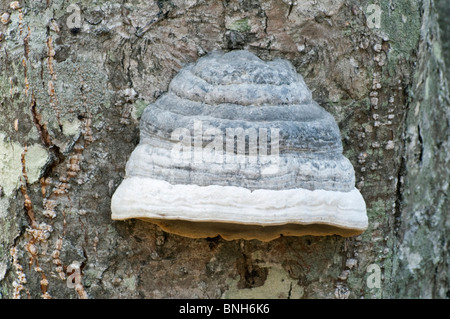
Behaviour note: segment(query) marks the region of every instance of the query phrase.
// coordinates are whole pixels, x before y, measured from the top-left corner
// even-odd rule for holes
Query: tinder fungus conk
[[[168,92],[146,108],[140,122],[140,143],[132,153],[126,167],[126,176],[112,197],[112,220],[136,218],[155,223],[168,232],[195,238],[221,236],[226,239],[256,239],[267,241],[283,236],[330,235],[352,236],[362,233],[368,226],[365,202],[355,185],[354,169],[348,159],[343,156],[339,129],[333,117],[314,101],[303,79],[288,61],[280,59],[266,62],[247,51],[233,51],[228,53],[214,52],[183,68],[171,82]]]

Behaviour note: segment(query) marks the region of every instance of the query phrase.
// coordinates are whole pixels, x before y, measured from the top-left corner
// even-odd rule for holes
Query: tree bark
[[[449,298],[449,237],[450,115],[446,73],[436,10],[432,0],[386,0],[372,1],[338,0],[289,2],[276,0],[180,1],[78,1],[73,4],[60,0],[10,2],[0,0],[0,61],[0,296],[4,298],[410,298]],[[139,140],[139,118],[144,108],[167,90],[170,80],[183,66],[216,49],[224,50],[247,49],[266,60],[278,57],[289,59],[304,78],[316,101],[335,117],[341,131],[345,155],[355,167],[356,184],[366,201],[370,227],[358,237],[284,237],[268,242],[238,240],[226,241],[220,238],[190,239],[163,232],[155,225],[138,220],[111,221],[110,198],[124,177],[126,161]]]

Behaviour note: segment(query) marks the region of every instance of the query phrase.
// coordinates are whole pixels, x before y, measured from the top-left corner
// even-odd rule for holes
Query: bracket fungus
[[[267,241],[283,236],[328,235],[354,236],[363,232],[369,226],[364,199],[355,187],[354,167],[344,155],[339,130],[334,118],[315,102],[302,77],[288,60],[279,59],[265,62],[246,50],[226,52],[213,52],[184,67],[171,82],[168,91],[145,109],[140,121],[140,143],[132,153],[126,165],[126,176],[112,197],[112,220],[122,220],[135,218],[153,222],[168,232],[194,238],[221,236],[226,239],[255,239]]]

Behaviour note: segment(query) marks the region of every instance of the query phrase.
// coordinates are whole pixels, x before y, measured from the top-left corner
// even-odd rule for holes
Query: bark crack
[[[26,163],[25,156],[27,152],[27,145],[25,145],[24,150],[21,155],[22,175],[23,179],[23,183],[20,188],[22,194],[24,198],[24,207],[29,225],[34,229],[36,229],[37,225],[33,208],[32,202],[28,194],[28,183],[29,185],[26,169]]]
[[[404,181],[404,177],[406,169],[406,160],[405,156],[401,156],[400,166],[397,174],[396,195],[394,215],[394,233],[398,239],[400,234],[401,218],[402,210]]]
[[[38,131],[42,142],[49,150],[51,159],[44,169],[43,178],[47,177],[53,169],[55,167],[60,163],[64,161],[65,157],[62,153],[59,146],[55,145],[52,141],[52,139],[47,127],[46,123],[42,123],[42,116],[38,111],[36,106],[37,106],[36,100],[34,92],[31,93],[31,99],[30,108],[33,122]]]
[[[423,144],[423,138],[421,132],[420,125],[417,126],[418,132],[418,139],[420,148],[418,156],[418,160],[421,165],[423,158],[424,147]]]
[[[159,8],[160,10],[153,19],[148,22],[145,26],[141,28],[137,28],[137,30],[135,34],[137,37],[142,37],[153,25],[166,18],[167,18],[168,14],[170,11],[170,9],[164,9],[162,4],[158,3]]]

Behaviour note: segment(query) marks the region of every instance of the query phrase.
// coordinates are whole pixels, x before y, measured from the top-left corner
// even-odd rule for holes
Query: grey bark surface
[[[62,0],[19,1],[20,7],[9,1],[0,0],[0,49],[0,296],[4,298],[416,298],[449,298],[449,241],[450,109],[444,60],[447,53],[441,43],[436,7],[432,0],[401,0],[360,1],[352,0],[301,1],[296,4],[276,0],[182,1],[74,1],[80,10],[81,26],[76,28],[76,10],[67,10],[71,3]],[[341,131],[344,154],[355,168],[356,184],[367,204],[369,227],[362,235],[350,238],[331,236],[284,237],[268,242],[238,240],[226,241],[220,238],[190,239],[164,232],[155,225],[138,220],[111,221],[111,195],[124,178],[126,161],[139,141],[139,122],[143,109],[168,90],[168,85],[181,67],[216,49],[224,50],[247,49],[266,61],[278,57],[290,60],[303,77],[315,100],[335,117]],[[382,11],[380,26],[370,25],[373,12],[367,8],[373,4]],[[439,0],[439,6],[448,9],[448,5]]]
[[[436,0],[436,7],[438,14],[438,19],[442,44],[442,51],[446,66],[447,80],[448,82],[450,79],[450,68],[448,67],[450,63],[450,7],[448,1],[442,0]]]

